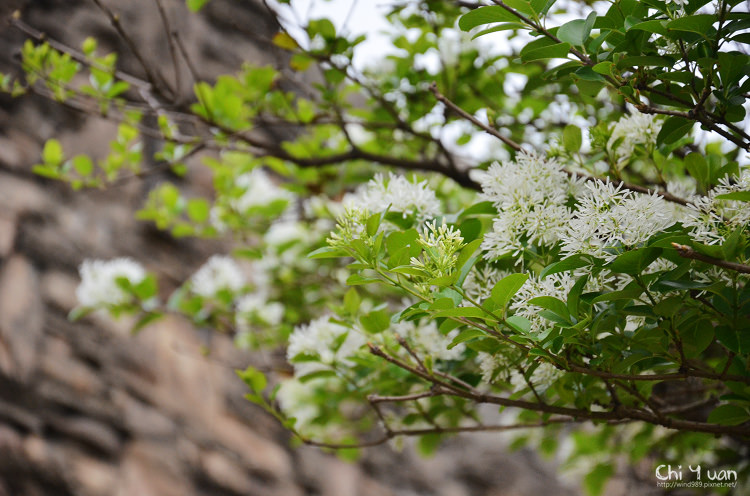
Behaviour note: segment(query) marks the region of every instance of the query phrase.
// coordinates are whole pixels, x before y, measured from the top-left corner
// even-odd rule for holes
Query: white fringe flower
[[[710,191],[708,195],[693,200],[692,204],[688,205],[686,217],[683,221],[684,226],[691,228],[693,239],[704,244],[721,244],[726,240],[726,236],[740,228],[746,228],[750,222],[750,202],[717,199],[719,195],[737,192],[745,192],[750,191],[750,170],[744,169],[738,177],[725,176],[714,189]]]
[[[567,254],[582,253],[611,260],[617,256],[623,246],[632,247],[644,242],[653,235],[674,224],[678,219],[672,215],[673,211],[667,207],[665,200],[656,194],[645,195],[622,189],[608,181],[596,181],[585,184],[588,191],[578,200],[578,207],[565,232],[561,235],[563,252]]]
[[[347,358],[351,356],[365,344],[365,339],[358,331],[330,321],[330,316],[323,316],[310,322],[309,324],[297,326],[289,338],[289,345],[287,349],[287,359],[294,364],[295,375],[299,377],[316,371],[329,369],[331,365],[343,363],[348,364]],[[294,359],[303,355],[306,360],[300,361]],[[307,358],[315,360],[311,361]]]
[[[487,252],[485,258],[496,259],[510,252],[515,256],[528,244],[537,243],[549,245],[557,242],[564,231],[572,214],[565,204],[578,188],[580,184],[568,176],[563,170],[563,166],[553,159],[547,159],[532,152],[520,152],[514,161],[493,164],[479,179],[483,190],[482,197],[494,204],[498,211],[498,215],[493,222],[493,230],[485,235],[481,248]]]
[[[356,193],[346,196],[344,200],[345,207],[365,210],[371,213],[381,212],[389,208],[389,211],[402,213],[404,217],[413,215],[420,224],[441,214],[441,205],[434,192],[428,185],[426,180],[418,182],[414,178],[411,182],[404,177],[389,172],[387,179],[383,174],[378,174],[364,186],[359,188]]]
[[[85,259],[78,269],[82,280],[76,290],[76,296],[80,304],[85,307],[99,307],[126,303],[131,298],[117,283],[117,278],[125,278],[132,284],[139,284],[146,276],[146,271],[140,264],[129,258],[119,258],[108,261]]]

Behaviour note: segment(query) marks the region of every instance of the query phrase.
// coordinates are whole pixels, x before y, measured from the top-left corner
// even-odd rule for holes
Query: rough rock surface
[[[528,452],[505,454],[500,438],[490,435],[463,438],[451,443],[431,460],[419,459],[408,449],[398,454],[386,446],[368,451],[360,464],[349,464],[309,447],[290,449],[287,436],[268,415],[241,399],[245,388],[232,371],[254,358],[235,349],[228,337],[198,332],[180,319],[168,319],[132,337],[127,322],[114,322],[96,315],[74,324],[65,315],[75,305],[76,269],[84,257],[133,256],[168,279],[181,280],[221,244],[214,242],[177,242],[132,218],[134,211],[158,178],[126,183],[110,190],[72,193],[65,187],[30,174],[44,140],[56,136],[66,148],[97,154],[111,138],[112,123],[79,115],[33,97],[15,101],[0,96],[0,496],[111,496],[272,495],[389,496],[432,495],[445,496],[575,494],[574,490],[561,486],[550,470]],[[247,33],[267,34],[276,28],[257,2],[214,0],[203,16],[182,16],[183,0],[165,1],[204,75],[230,71],[244,59],[261,60],[274,55],[258,48]],[[23,20],[72,46],[88,35],[96,35],[104,46],[126,51],[92,3],[78,0],[25,1]],[[123,23],[135,38],[156,49],[150,56],[166,62],[169,58],[153,0],[108,3],[123,11]],[[9,71],[23,36],[5,25],[0,31],[0,71]],[[23,1],[4,2],[0,14],[2,21]],[[140,72],[132,57],[123,57],[124,69]],[[192,175],[193,187],[200,188],[206,178]],[[201,353],[210,343],[211,355]]]

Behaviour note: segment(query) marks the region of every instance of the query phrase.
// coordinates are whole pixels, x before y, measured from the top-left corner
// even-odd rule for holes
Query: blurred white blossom
[[[647,147],[653,147],[656,143],[656,139],[661,127],[661,120],[656,119],[654,115],[644,114],[631,108],[631,113],[620,118],[617,123],[613,123],[611,136],[607,143],[607,148],[614,156],[618,164],[622,164],[628,162],[635,149],[636,145],[643,145]]]
[[[129,258],[118,258],[111,260],[84,260],[78,269],[82,280],[76,290],[76,297],[81,305],[87,307],[95,307],[120,304],[128,302],[131,297],[117,283],[117,278],[125,278],[132,284],[139,284],[146,276],[146,271],[140,264]]]
[[[275,326],[280,324],[282,320],[284,312],[284,306],[278,302],[268,302],[264,294],[256,292],[244,296],[238,300],[236,311],[236,319],[239,331],[248,331],[252,326],[253,317],[259,318],[268,325]]]
[[[543,392],[565,373],[553,365],[547,362],[541,362],[534,370],[528,380],[537,392]],[[520,390],[528,387],[527,381],[520,371],[512,371],[510,378],[510,382],[515,390]]]
[[[245,286],[246,282],[245,277],[240,267],[230,258],[226,256],[214,255],[191,277],[191,288],[194,293],[207,298],[216,296],[220,291],[225,290],[232,292],[237,292]]]
[[[420,357],[429,356],[434,359],[443,360],[460,360],[466,348],[463,343],[459,344],[452,349],[448,349],[448,346],[459,332],[459,330],[455,329],[444,335],[439,330],[435,321],[421,321],[417,323],[413,321],[402,321],[391,326],[391,330],[404,338]]]
[[[232,206],[239,212],[244,212],[253,207],[261,206],[265,206],[280,200],[291,201],[295,198],[292,193],[278,186],[268,175],[262,168],[258,167],[247,173],[239,175],[235,180],[235,186],[243,190],[241,196],[231,201]]]

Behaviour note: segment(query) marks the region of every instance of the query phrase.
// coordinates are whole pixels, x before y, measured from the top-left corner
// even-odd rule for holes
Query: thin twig
[[[475,117],[464,110],[442,94],[437,87],[437,85],[434,81],[429,88],[437,100],[464,119],[472,123],[494,137],[498,139],[517,152],[522,150],[521,146],[514,141],[504,136],[491,126],[482,122]]]
[[[750,266],[740,263],[730,262],[712,257],[699,253],[689,246],[676,243],[672,243],[672,245],[677,251],[680,257],[697,260],[706,263],[741,273],[750,274]]]
[[[172,35],[172,31],[170,22],[163,4],[163,0],[155,0],[164,31],[168,41],[168,45],[174,71],[175,85],[174,90],[176,98],[179,98],[181,94],[181,73],[177,56],[177,50],[174,38]]]
[[[99,0],[92,0],[95,5],[107,16],[111,24],[136,58],[146,74],[147,79],[155,90],[163,96],[167,97],[166,92],[174,96],[174,91],[164,81],[158,71],[154,71],[148,63],[136,44],[124,29],[120,21],[119,14],[116,14]]]

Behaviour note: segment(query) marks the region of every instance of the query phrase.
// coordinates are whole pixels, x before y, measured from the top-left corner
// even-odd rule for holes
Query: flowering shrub
[[[395,6],[389,15],[398,52],[376,69],[359,70],[350,62],[361,39],[348,40],[327,19],[309,20],[301,40],[281,30],[272,41],[289,55],[288,69],[246,66],[236,75],[197,84],[195,105],[178,120],[152,107],[160,129],[148,129],[142,114],[128,111],[122,91],[133,84],[151,98],[169,102],[170,88],[118,75],[110,58],[97,56],[96,42],[88,39],[77,59],[65,46],[27,43],[23,52],[24,79],[2,78],[3,87],[17,96],[33,91],[57,100],[89,99],[112,110],[122,122],[109,158],[97,163],[83,154],[68,158],[56,140],[47,141],[37,173],[81,187],[104,184],[140,168],[139,131],[158,132],[164,142],[157,158],[181,174],[188,158],[210,149],[220,153],[203,161],[214,173],[215,198],[188,198],[168,182],[153,190],[139,216],[178,236],[242,235],[233,259],[214,256],[160,306],[155,279],[132,261],[84,261],[78,294],[82,308],[139,313],[138,328],[167,312],[176,312],[201,325],[236,334],[239,346],[285,346],[293,377],[271,377],[251,367],[239,374],[250,388],[249,399],[267,409],[303,442],[349,452],[406,436],[418,436],[420,449],[427,454],[447,435],[463,432],[545,429],[545,449],[554,451],[557,432],[575,441],[569,460],[596,459],[584,481],[589,494],[599,493],[628,445],[638,443],[630,458],[710,460],[748,473],[745,440],[750,433],[750,285],[748,134],[743,124],[750,82],[744,29],[750,16],[737,2],[619,0],[610,4],[582,4],[561,17],[551,1],[494,1],[475,4],[427,1]],[[294,138],[271,144],[245,132],[251,127],[277,123],[295,129]],[[314,66],[323,79],[296,95],[280,88]],[[76,87],[68,72],[88,72],[100,83]],[[500,407],[500,424],[481,415],[478,404]],[[348,95],[365,97],[366,105],[354,105]],[[470,41],[461,33],[482,28]],[[34,34],[21,19],[15,26]],[[377,166],[398,169],[376,174]]]

